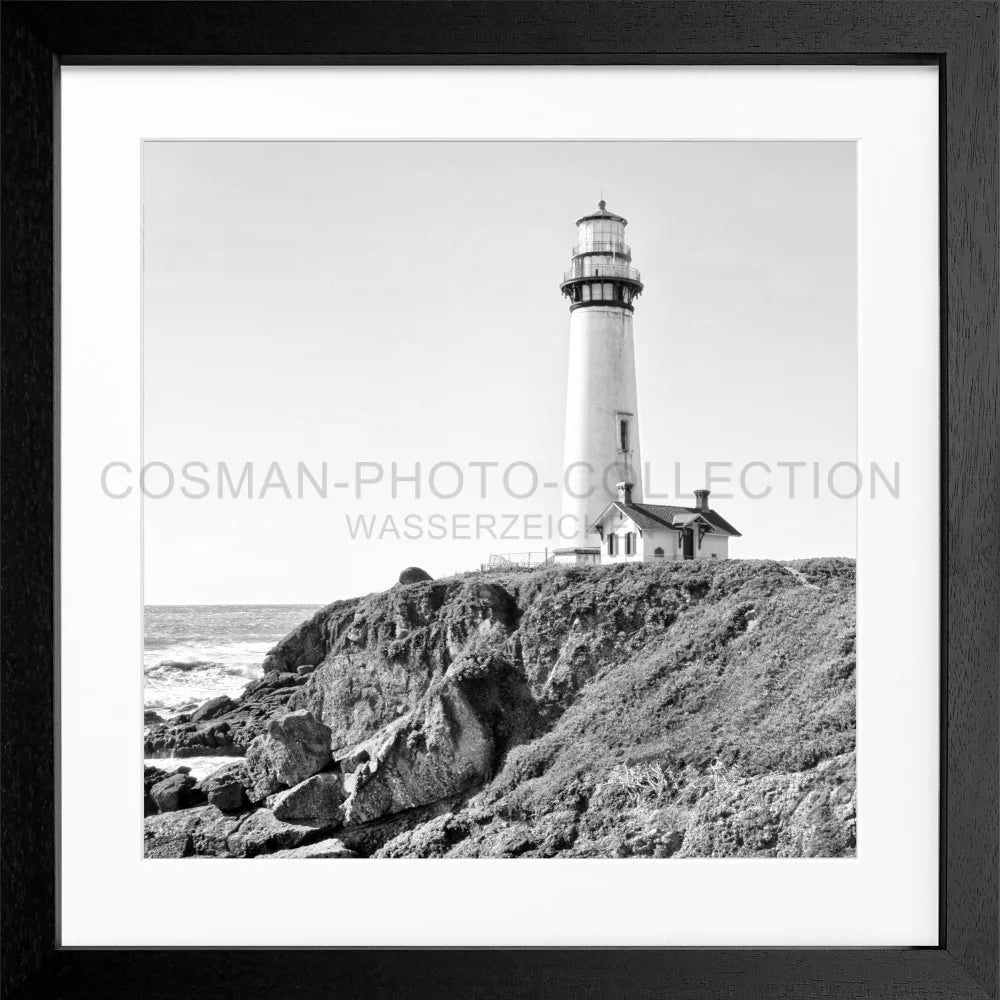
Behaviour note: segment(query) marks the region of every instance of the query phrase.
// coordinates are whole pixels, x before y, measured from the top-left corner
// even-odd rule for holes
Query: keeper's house
[[[601,563],[712,558],[727,559],[729,537],[741,537],[741,533],[708,506],[709,490],[695,490],[696,507],[671,506],[631,502],[631,483],[619,483],[619,500],[608,505],[591,527],[601,538]]]

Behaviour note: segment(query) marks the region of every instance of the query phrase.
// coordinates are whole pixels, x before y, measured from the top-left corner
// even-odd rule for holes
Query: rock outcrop
[[[190,722],[196,723],[226,714],[236,707],[234,702],[227,696],[223,695],[209,700],[201,705],[190,717]]]
[[[404,720],[387,728],[383,741],[373,741],[368,750],[370,759],[360,764],[348,780],[349,797],[344,810],[349,823],[366,822],[476,788],[492,778],[509,747],[529,737],[538,730],[538,713],[521,675],[505,660],[485,654],[481,660],[472,655],[457,660],[427,691],[419,704]]]
[[[152,816],[144,820],[145,856],[152,858],[171,858],[194,857],[242,858],[297,848],[322,839],[334,828],[334,824],[287,823],[279,820],[266,808],[236,816],[223,814],[210,805],[203,806]]]
[[[823,857],[852,855],[855,842],[854,689],[854,563],[830,558],[793,563],[726,561],[545,569],[420,581],[326,607],[276,645],[264,661],[265,674],[233,702],[204,705],[187,720],[147,729],[147,746],[222,746],[247,756],[194,786],[163,773],[146,775],[147,811],[158,783],[177,791],[177,810],[146,819],[148,856],[412,857]]]
[[[331,762],[331,729],[305,709],[280,716],[269,723],[266,733],[256,738],[248,749],[246,757],[246,770],[248,777],[247,793],[251,802],[260,802],[278,791],[297,785],[318,772]]]
[[[229,699],[229,709],[222,703],[208,709],[209,715],[198,715],[213,702],[207,703],[191,714],[183,714],[163,723],[147,724],[145,730],[145,753],[147,757],[230,756],[244,754],[254,739],[265,731],[270,721],[285,710],[297,687],[305,683],[306,676],[295,671],[271,670],[247,686],[235,702]]]

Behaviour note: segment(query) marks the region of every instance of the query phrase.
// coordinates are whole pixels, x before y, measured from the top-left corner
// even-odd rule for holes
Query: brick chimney
[[[696,509],[703,511],[709,509],[708,500],[710,493],[708,489],[694,490],[694,492]]]
[[[617,484],[618,496],[619,502],[626,504],[632,504],[632,497],[633,483],[629,482],[621,482]]]

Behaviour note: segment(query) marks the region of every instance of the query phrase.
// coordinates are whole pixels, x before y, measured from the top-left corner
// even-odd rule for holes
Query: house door
[[[692,528],[686,528],[683,532],[682,552],[684,560],[694,559],[694,534]]]

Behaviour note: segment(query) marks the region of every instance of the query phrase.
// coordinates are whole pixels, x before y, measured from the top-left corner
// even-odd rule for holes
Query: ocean
[[[210,698],[224,694],[235,698],[249,681],[262,676],[261,664],[265,654],[275,643],[316,611],[320,605],[224,605],[158,606],[145,606],[144,661],[144,707],[165,717],[194,709]]]
[[[210,698],[224,694],[235,698],[249,681],[262,676],[261,664],[265,654],[275,643],[317,610],[320,605],[221,605],[157,606],[145,606],[144,635],[144,707],[166,718],[181,712],[189,712]],[[147,759],[145,763],[169,770],[181,765],[188,767],[195,778],[205,777],[230,759],[224,756]]]

